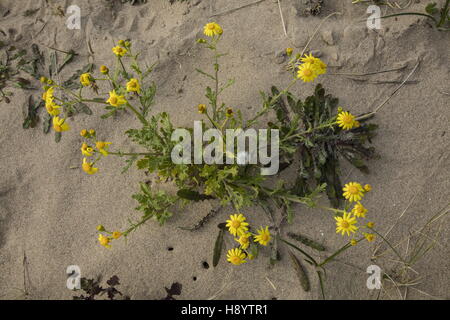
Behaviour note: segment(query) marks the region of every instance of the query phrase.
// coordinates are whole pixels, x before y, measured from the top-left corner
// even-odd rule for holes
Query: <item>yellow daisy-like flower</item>
[[[51,87],[45,91],[42,96],[42,98],[46,103],[50,103],[53,102],[54,98],[53,93],[54,93],[54,89],[55,88]]]
[[[90,85],[91,83],[92,78],[90,74],[89,73],[85,73],[80,76],[80,81],[83,86],[85,86],[85,87]]]
[[[228,250],[227,257],[227,261],[235,265],[238,265],[248,262],[244,259],[246,258],[246,254],[240,249],[238,248],[234,248],[236,249],[232,249]]]
[[[111,239],[108,237],[101,234],[99,234],[98,239],[99,243],[103,246],[107,248],[111,248],[111,245],[109,244]]]
[[[205,104],[199,104],[198,107],[198,112],[201,114],[205,114],[206,112],[206,108],[207,108]]]
[[[367,241],[370,242],[374,241],[375,237],[375,235],[373,234],[365,233],[364,235]]]
[[[204,34],[209,37],[212,37],[216,35],[222,35],[223,31],[223,30],[220,26],[220,25],[214,22],[210,22],[212,23],[207,23],[204,27]]]
[[[375,224],[372,222],[368,222],[367,225],[368,228],[373,228]]]
[[[62,132],[70,130],[70,126],[65,122],[67,120],[65,119],[61,119],[57,116],[53,117],[53,127],[56,132]]]
[[[115,46],[117,47],[113,47],[112,50],[115,55],[119,57],[123,57],[128,51],[128,50],[120,46]]]
[[[96,147],[101,154],[105,156],[109,155],[108,154],[108,150],[107,152],[108,146],[112,143],[110,142],[97,141],[96,143]]]
[[[318,75],[325,74],[327,70],[327,65],[319,58],[314,57],[311,53],[310,55],[305,54],[305,56],[300,59],[303,63],[310,63],[315,70]]]
[[[94,152],[93,148],[89,147],[86,143],[83,143],[81,149],[82,154],[85,156],[89,157],[93,155],[93,150]]]
[[[88,133],[86,129],[84,129],[80,131],[80,136],[85,137],[86,137]]]
[[[111,106],[118,107],[122,105],[127,103],[127,101],[123,95],[117,95],[117,94],[114,89],[113,91],[109,92],[110,96],[108,100],[106,102],[110,104]]]
[[[105,231],[105,229],[103,225],[98,225],[96,228],[97,231]]]
[[[262,245],[266,246],[269,242],[271,239],[271,235],[268,229],[268,226],[266,226],[266,228],[261,227],[261,229],[257,231],[258,233],[259,234],[254,236],[255,241]]]
[[[368,211],[359,201],[357,203],[352,210],[352,214],[357,217],[359,218],[363,217],[363,219]]]
[[[314,80],[318,75],[316,68],[314,68],[313,64],[309,63],[304,63],[300,65],[298,69],[297,77],[305,82],[309,82],[314,81]]]
[[[362,186],[359,183],[355,182],[351,182],[347,184],[346,183],[343,189],[344,193],[343,194],[344,197],[351,202],[354,202],[359,201],[363,198],[364,194]]]
[[[82,168],[84,172],[91,175],[96,173],[97,171],[98,173],[98,168],[94,168],[92,163],[87,162],[87,159],[85,158],[83,158]]]
[[[291,56],[293,52],[293,48],[286,48],[286,54],[287,56]]]
[[[355,125],[355,115],[354,117],[351,113],[343,111],[344,112],[339,113],[337,117],[337,124],[342,128],[345,130],[349,130],[353,128]]]
[[[230,220],[226,220],[227,224],[225,226],[229,228],[229,232],[233,235],[236,236],[240,236],[244,234],[248,231],[248,227],[249,223],[245,222],[246,218],[241,214],[233,214],[235,215],[230,215]]]
[[[122,235],[122,233],[118,231],[115,231],[112,233],[112,237],[115,239],[119,239]]]
[[[353,246],[357,245],[358,242],[356,241],[358,240],[352,239],[351,238],[350,244]]]
[[[133,78],[127,83],[126,87],[128,92],[137,92],[139,95],[141,91],[140,89],[140,85],[137,79]]]
[[[56,103],[50,102],[52,103],[47,103],[46,102],[45,107],[49,115],[56,116],[60,114],[60,110],[58,110],[62,107],[55,104]]]
[[[249,239],[251,235],[250,233],[247,233],[242,235],[237,239],[236,237],[235,240],[236,241],[241,245],[241,249],[247,249],[249,247],[250,241]]]
[[[366,184],[365,186],[364,184],[364,188],[365,192],[369,192],[373,189],[372,188],[370,184]]]
[[[343,236],[345,232],[349,237],[350,233],[353,233],[359,228],[354,225],[357,223],[356,218],[351,216],[351,213],[344,212],[343,216],[341,217],[335,217],[336,223],[336,233],[342,232],[341,233]]]

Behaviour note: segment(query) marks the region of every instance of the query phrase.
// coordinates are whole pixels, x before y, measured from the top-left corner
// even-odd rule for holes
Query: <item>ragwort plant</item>
[[[282,160],[282,169],[298,164],[298,177],[293,187],[281,180],[274,184],[264,183],[270,180],[261,174],[262,164],[177,164],[172,161],[172,153],[179,141],[172,138],[175,128],[166,112],[149,116],[156,89],[153,83],[145,87],[146,79],[152,68],[142,72],[137,60],[138,54],[132,55],[130,42],[121,40],[112,50],[117,57],[117,66],[113,72],[106,65],[100,68],[101,75],[97,77],[90,73],[81,73],[80,80],[82,86],[77,93],[57,84],[46,86],[44,96],[48,113],[52,112],[55,131],[63,132],[69,129],[61,112],[74,103],[98,103],[104,105],[107,111],[103,118],[125,109],[132,111],[141,123],[141,128],[125,131],[130,140],[142,148],[144,152],[132,152],[113,150],[112,143],[99,138],[100,134],[93,130],[82,130],[80,134],[85,141],[81,144],[82,170],[89,175],[100,174],[99,163],[109,156],[127,157],[125,171],[135,162],[138,169],[156,174],[160,181],[173,181],[179,190],[175,194],[152,190],[147,183],[140,183],[140,191],[132,196],[139,204],[136,209],[142,213],[141,218],[124,230],[108,230],[102,225],[97,226],[99,243],[109,249],[113,240],[127,236],[149,220],[155,220],[162,225],[173,215],[177,207],[189,202],[217,199],[222,207],[231,205],[235,211],[226,222],[219,224],[220,231],[214,246],[213,266],[219,262],[226,231],[235,237],[236,246],[227,251],[227,261],[234,265],[239,265],[255,258],[263,248],[270,246],[270,259],[272,263],[279,260],[278,241],[296,249],[306,257],[306,261],[317,268],[321,268],[335,257],[363,239],[374,241],[373,222],[364,222],[367,210],[360,201],[372,187],[351,181],[342,188],[339,177],[338,153],[360,170],[368,171],[363,159],[374,157],[374,150],[366,146],[375,133],[376,126],[364,123],[369,119],[364,115],[357,117],[337,106],[337,99],[326,94],[321,85],[317,86],[314,94],[303,101],[295,98],[289,91],[298,81],[311,82],[327,72],[327,65],[321,60],[311,55],[293,56],[293,49],[287,49],[286,54],[292,57],[293,78],[290,84],[281,91],[274,87],[269,94],[261,92],[263,100],[262,108],[251,119],[244,119],[240,111],[221,100],[221,93],[233,85],[234,80],[221,81],[220,60],[225,54],[218,49],[224,30],[216,23],[212,22],[205,25],[204,32],[206,39],[198,39],[197,43],[212,53],[212,71],[196,70],[213,83],[205,89],[205,100],[196,106],[204,129],[215,128],[220,132],[222,138],[226,140],[225,129],[244,129],[255,126],[263,126],[260,118],[273,112],[277,120],[268,124],[269,128],[279,129],[280,134],[280,156]],[[280,237],[280,229],[284,221],[293,222],[294,204],[329,211],[335,219],[337,233],[352,237],[347,244],[322,262],[318,261],[296,245]],[[271,226],[251,227],[241,209],[253,205],[261,206],[271,219]],[[108,98],[85,99],[83,95],[84,88],[90,87],[95,93],[100,92],[97,84],[101,81],[107,81],[111,87]],[[289,235],[308,247],[323,250],[316,242],[301,235]],[[331,201],[332,207],[320,206],[317,201],[322,193],[326,193]],[[66,103],[54,95],[57,89],[74,98]],[[282,209],[283,216],[279,225],[275,224],[273,208]],[[225,151],[226,156],[238,158],[237,150]],[[195,230],[206,222],[208,215],[190,230]],[[296,269],[301,271],[298,258],[292,258],[296,263]],[[323,276],[318,270],[319,279],[323,285]],[[183,128],[192,133],[193,128]],[[344,209],[339,209],[344,199]]]

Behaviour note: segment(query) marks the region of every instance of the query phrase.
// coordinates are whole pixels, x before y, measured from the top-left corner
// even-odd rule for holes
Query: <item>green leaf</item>
[[[308,277],[299,259],[289,250],[289,255],[291,259],[291,261],[297,276],[304,291],[307,292],[310,290],[310,285]]]
[[[289,232],[287,233],[288,237],[289,237],[302,243],[307,246],[319,251],[325,251],[326,249],[323,245],[307,237],[300,234],[292,233],[293,232]]]
[[[201,194],[199,192],[189,189],[181,189],[177,191],[177,196],[183,199],[184,199],[197,202],[200,201],[212,199],[214,199],[215,198],[209,195]]]
[[[52,119],[51,115],[48,114],[48,113],[44,116],[43,123],[43,131],[45,134],[49,133],[51,127]]]
[[[85,104],[80,102],[80,103],[75,104],[75,110],[80,113],[84,113],[88,115],[92,115],[93,113],[91,109]]]
[[[220,229],[217,237],[215,242],[213,254],[213,267],[216,267],[218,264],[219,263],[222,251],[222,249],[224,241],[224,230],[222,229]]]
[[[426,8],[425,6],[425,10],[428,14],[432,15],[438,12],[439,10],[435,7],[438,5],[434,2],[427,4]]]
[[[62,137],[62,133],[60,132],[56,132],[55,130],[55,142],[58,143],[60,142]]]

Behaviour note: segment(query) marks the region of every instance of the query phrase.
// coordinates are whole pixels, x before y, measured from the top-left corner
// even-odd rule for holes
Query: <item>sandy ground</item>
[[[423,62],[412,78],[418,83],[405,85],[377,116],[375,122],[381,126],[374,144],[381,157],[368,163],[372,173],[364,175],[344,164],[343,178],[373,184],[374,189],[366,201],[371,218],[382,232],[386,232],[406,207],[410,205],[389,237],[395,243],[412,229],[421,225],[449,202],[450,176],[449,137],[449,96],[442,92],[449,92],[449,35],[432,29],[422,18],[407,17],[382,21],[382,31],[369,31],[361,20],[366,15],[364,6],[351,5],[351,1],[326,1],[321,15],[305,17],[297,14],[299,1],[283,0],[282,5],[288,37],[283,32],[277,3],[271,0],[230,13],[211,18],[211,16],[253,1],[247,0],[197,0],[171,5],[165,0],[149,0],[147,4],[139,6],[96,0],[62,1],[0,0],[0,17],[9,8],[10,14],[0,20],[0,30],[14,29],[18,47],[28,47],[32,42],[67,50],[74,49],[80,55],[64,70],[69,74],[87,63],[110,64],[114,61],[110,49],[117,39],[130,38],[148,64],[159,61],[153,77],[159,87],[154,112],[167,111],[176,124],[190,126],[198,116],[193,107],[202,101],[207,80],[194,70],[209,63],[209,53],[195,44],[204,23],[213,20],[223,25],[224,34],[221,48],[230,54],[222,60],[222,68],[237,84],[224,94],[224,99],[248,116],[260,107],[259,90],[268,90],[271,85],[286,86],[290,79],[276,54],[288,47],[302,49],[322,18],[332,12],[339,11],[343,15],[331,18],[311,44],[311,49],[320,50],[331,72],[361,73],[409,65],[406,70],[373,76],[369,80],[402,80],[420,57]],[[70,299],[73,293],[66,288],[66,266],[78,264],[84,277],[118,275],[122,283],[119,288],[133,299],[158,299],[165,296],[165,287],[176,281],[183,285],[181,299],[319,299],[320,295],[313,269],[308,269],[313,289],[306,294],[300,287],[286,253],[282,251],[284,259],[273,268],[267,268],[267,252],[257,261],[236,268],[222,261],[217,268],[212,268],[211,256],[218,223],[224,221],[232,211],[227,207],[201,230],[191,233],[176,228],[196,223],[215,203],[193,205],[180,212],[164,227],[149,223],[130,236],[127,241],[116,241],[109,251],[97,244],[95,225],[102,223],[113,228],[126,228],[128,218],[139,218],[132,195],[137,189],[137,182],[145,178],[144,173],[133,170],[121,175],[122,160],[116,158],[101,162],[101,173],[89,177],[79,169],[69,169],[81,163],[79,129],[93,128],[120,150],[130,148],[122,132],[139,124],[131,114],[123,114],[115,119],[101,120],[98,116],[104,110],[96,110],[94,116],[79,115],[71,123],[72,131],[64,135],[61,143],[56,144],[52,135],[43,135],[41,128],[23,131],[21,107],[28,97],[23,91],[15,89],[12,104],[0,104],[0,297],[4,299],[24,298],[24,285],[30,299]],[[355,247],[328,268],[327,297],[331,299],[372,299],[378,294],[366,288],[366,272],[374,245],[365,243]],[[374,84],[359,82],[340,76],[325,75],[321,81],[329,91],[340,98],[341,105],[355,113],[369,112],[393,91],[397,84]],[[441,221],[442,233],[438,246],[414,267],[423,280],[416,288],[434,297],[449,298],[448,218]],[[324,212],[297,207],[295,222],[283,230],[300,232],[320,241],[333,251],[344,244],[345,239],[335,234],[333,219]],[[56,4],[64,8],[73,3],[81,7],[82,30],[68,30],[65,25],[66,18],[55,16],[51,8]],[[252,223],[263,224],[268,222],[263,213],[254,208],[244,211]],[[303,97],[313,92],[314,84],[298,84],[293,92]],[[431,297],[416,290],[409,290],[407,298],[427,299]],[[41,9],[34,17],[23,18],[23,12],[39,5]],[[394,288],[380,297],[398,299],[398,294]],[[416,2],[410,9],[422,10],[425,1]],[[385,270],[393,263],[385,261],[378,264]],[[89,57],[87,42],[91,44],[94,55]],[[211,267],[204,268],[205,260]]]

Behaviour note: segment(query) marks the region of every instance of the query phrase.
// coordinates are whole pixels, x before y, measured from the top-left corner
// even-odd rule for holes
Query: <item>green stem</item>
[[[315,259],[307,253],[295,245],[285,240],[280,237],[279,239],[283,242],[297,250],[308,258],[315,266],[319,266]]]
[[[120,151],[116,152],[109,152],[108,150],[108,154],[110,155],[125,156],[158,156],[158,155],[151,153],[125,153]]]
[[[433,20],[436,24],[437,25],[438,23],[434,17],[430,15],[423,13],[409,12],[405,12],[407,13],[398,13],[385,16],[380,17],[383,18],[388,18],[397,16],[412,15],[417,15],[426,17]]]
[[[318,266],[322,267],[327,263],[331,261],[337,256],[352,246],[350,243],[345,244],[343,247],[336,251],[336,252],[326,259],[321,263]],[[356,241],[358,242],[362,241],[364,238],[364,237],[358,240]]]
[[[138,118],[142,123],[143,125],[147,126],[149,125],[148,121],[144,118],[142,114],[140,114],[132,105],[127,102],[126,106],[133,112],[135,113]]]

